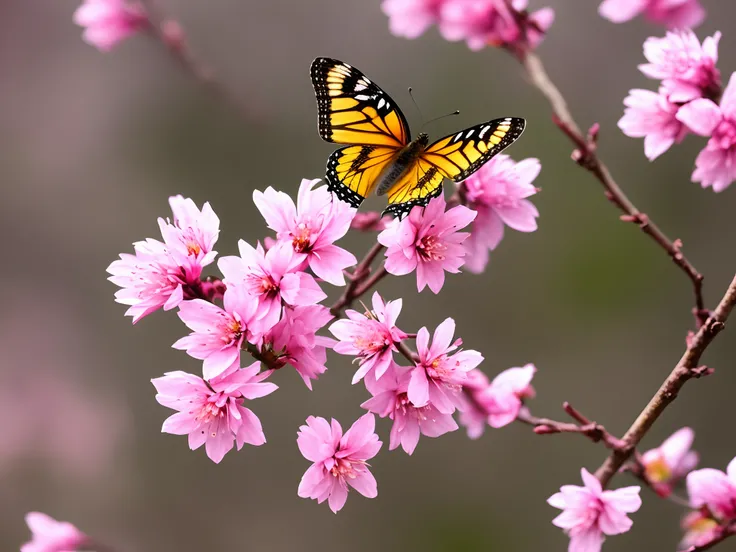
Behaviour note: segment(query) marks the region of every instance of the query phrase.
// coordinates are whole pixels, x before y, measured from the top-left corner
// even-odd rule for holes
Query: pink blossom
[[[487,45],[506,45],[524,41],[526,35],[532,48],[536,47],[542,40],[547,29],[552,25],[554,18],[554,11],[549,7],[533,13],[524,21],[511,11],[505,2],[494,0],[446,0],[441,4],[439,23],[440,32],[445,39],[452,41],[465,40],[469,48],[476,51]],[[512,8],[518,12],[526,10],[528,4],[527,0],[514,0]],[[519,27],[519,21],[523,21],[524,28]]]
[[[647,451],[642,455],[641,460],[648,480],[653,483],[658,493],[665,496],[671,494],[672,485],[692,471],[698,463],[698,454],[690,449],[694,438],[694,431],[688,427],[684,427],[673,434],[658,447]]]
[[[241,286],[258,301],[256,316],[265,330],[272,328],[281,318],[282,301],[294,306],[301,306],[315,304],[327,297],[312,276],[299,270],[305,255],[301,253],[296,253],[289,244],[280,243],[265,252],[260,244],[254,248],[241,239],[239,245],[240,257],[232,256],[220,258],[218,264],[227,285]]]
[[[388,228],[378,235],[378,242],[387,247],[385,267],[388,272],[395,275],[404,275],[416,270],[418,291],[422,291],[426,285],[436,294],[441,290],[445,280],[444,272],[457,273],[464,262],[465,251],[462,244],[470,234],[457,231],[468,225],[476,216],[475,212],[462,205],[458,205],[445,212],[446,204],[444,199],[441,195],[430,201],[426,208],[416,207],[403,220],[395,219]]]
[[[488,422],[488,410],[483,400],[484,392],[489,386],[490,382],[484,373],[480,369],[475,369],[468,372],[466,381],[463,386],[463,391],[466,398],[466,403],[460,413],[459,418],[460,424],[466,428],[469,439],[477,439],[481,437]]]
[[[720,535],[721,529],[717,521],[699,510],[690,512],[684,516],[681,522],[681,527],[685,532],[682,539],[679,544],[678,550],[687,550],[693,546],[698,547],[708,544]]]
[[[102,51],[109,51],[119,42],[145,29],[149,24],[148,18],[143,7],[140,3],[129,3],[124,0],[85,0],[74,13],[73,19],[76,24],[85,28],[83,38],[86,42]]]
[[[247,443],[258,447],[266,442],[260,421],[254,413],[243,405],[245,399],[251,400],[268,395],[278,388],[274,383],[261,383],[271,372],[259,373],[260,363],[256,362],[249,367],[233,370],[226,370],[223,376],[206,382],[202,378],[180,371],[170,372],[152,381],[157,391],[156,399],[161,405],[179,411],[164,421],[162,432],[178,435],[188,434],[190,449],[195,450],[204,444],[209,458],[216,463],[220,462],[226,453],[232,449],[235,441],[238,451]]]
[[[357,263],[356,258],[349,252],[335,245],[335,241],[343,237],[348,231],[356,210],[341,201],[332,201],[332,196],[325,186],[313,188],[319,180],[305,180],[301,182],[296,206],[289,196],[270,187],[263,192],[254,191],[253,196],[254,201],[270,228],[277,232],[277,241],[290,244],[296,254],[304,254],[305,260],[315,275],[334,285],[345,285],[343,270]]]
[[[626,22],[643,13],[647,19],[670,28],[693,28],[701,24],[706,14],[699,0],[604,0],[598,9],[601,16],[615,23]]]
[[[373,309],[364,314],[350,309],[345,312],[349,320],[338,320],[331,325],[330,331],[339,341],[334,348],[335,352],[346,355],[356,356],[360,361],[360,367],[353,377],[352,384],[358,383],[369,371],[374,371],[376,380],[380,380],[393,361],[393,352],[397,350],[396,345],[408,336],[396,326],[396,321],[400,313],[402,305],[401,299],[384,303],[378,292],[374,292],[372,299]]]
[[[329,309],[320,305],[285,307],[282,319],[264,338],[263,354],[276,356],[277,362],[291,364],[302,378],[306,386],[311,390],[312,386],[311,381],[326,371],[326,349],[334,346],[334,341],[330,338],[316,335],[317,331],[323,327],[333,319]]]
[[[188,336],[182,338],[173,344],[174,348],[187,351],[192,357],[203,360],[203,376],[206,381],[223,374],[230,367],[239,368],[240,351],[245,340],[254,344],[260,341],[261,331],[255,317],[259,302],[242,288],[233,286],[224,293],[224,309],[207,301],[200,299],[183,302],[179,307],[179,317],[193,332]]]
[[[130,306],[125,315],[133,316],[133,323],[160,308],[167,310],[175,308],[185,299],[192,299],[203,295],[201,276],[203,267],[212,263],[217,254],[213,249],[219,230],[219,220],[207,202],[200,212],[191,200],[175,196],[169,199],[174,216],[174,224],[159,218],[159,224],[165,243],[152,239],[134,243],[135,255],[121,254],[119,259],[110,264],[106,271],[112,275],[107,279],[122,288],[115,293],[117,302]]]
[[[389,17],[390,32],[396,36],[412,39],[416,38],[425,32],[430,26],[438,21],[440,9],[445,0],[383,0],[381,7],[382,11]]]
[[[523,404],[523,399],[535,397],[535,392],[530,383],[536,371],[536,367],[532,364],[526,364],[525,366],[509,368],[496,376],[484,393],[483,400],[488,412],[488,422],[491,427],[499,428],[509,424],[516,419]]]
[[[549,498],[547,502],[552,506],[565,510],[551,522],[566,531],[570,538],[569,552],[599,552],[605,539],[605,535],[614,535],[626,532],[630,529],[633,523],[627,514],[635,512],[641,507],[640,487],[634,486],[612,490],[603,490],[599,481],[583,468],[581,474],[584,483],[583,487],[571,485],[562,486],[560,491]]]
[[[419,361],[411,371],[411,377],[408,387],[408,398],[416,407],[423,407],[430,403],[441,413],[450,414],[458,407],[463,408],[463,400],[460,395],[463,385],[467,379],[467,372],[477,367],[483,359],[482,354],[473,350],[461,351],[449,356],[462,342],[461,338],[452,343],[456,323],[452,318],[448,318],[435,329],[431,346],[429,346],[429,333],[426,327],[422,327],[417,334],[416,342]]]
[[[678,119],[696,133],[710,138],[706,146],[699,154],[696,160],[696,168],[692,176],[692,182],[699,182],[703,188],[712,186],[715,192],[724,191],[736,178],[736,72],[731,78],[724,92],[719,106],[709,99],[701,98],[688,103],[680,109],[677,115]]]
[[[688,129],[677,117],[679,106],[670,102],[665,95],[648,90],[638,89],[632,89],[624,102],[626,106],[624,116],[618,121],[618,126],[627,136],[637,138],[644,137],[644,144],[645,154],[650,161],[656,158],[665,152],[675,143],[681,142],[688,133]]]
[[[399,368],[401,373],[391,372],[382,378],[378,388],[370,391],[374,396],[360,406],[378,415],[383,418],[387,416],[393,421],[390,437],[389,450],[393,450],[401,446],[406,453],[411,455],[417,446],[420,434],[430,437],[437,437],[458,428],[450,413],[441,413],[431,402],[418,408],[408,399],[408,389],[411,378],[411,370]]]
[[[213,262],[217,254],[213,249],[219,235],[219,219],[208,202],[204,204],[201,212],[196,206],[192,199],[179,195],[170,197],[169,201],[173,215],[173,222],[169,219],[158,218],[158,223],[165,242],[180,265],[184,266],[189,265],[193,267],[200,266],[207,266]]]
[[[497,247],[504,234],[504,225],[521,232],[531,232],[537,229],[538,210],[527,198],[539,191],[532,183],[542,169],[539,160],[531,158],[516,163],[508,155],[498,154],[467,179],[460,184],[461,190],[468,202],[468,206],[478,213],[471,228],[471,234],[465,243],[466,254],[465,261],[466,266],[471,272],[480,273],[485,269],[489,258],[489,251]]]
[[[32,540],[21,546],[20,552],[69,552],[87,549],[90,542],[89,538],[72,524],[68,522],[60,522],[43,513],[37,512],[29,512],[25,517],[26,522],[32,534]]]
[[[727,520],[736,520],[736,457],[727,466],[726,473],[716,469],[708,468],[701,469],[690,472],[687,476],[686,482],[692,508],[707,507],[713,515],[720,519]]]
[[[722,34],[718,32],[704,40],[702,47],[696,35],[690,30],[680,30],[667,33],[664,38],[649,37],[644,44],[644,54],[649,63],[640,65],[639,69],[648,77],[663,80],[662,90],[671,103],[685,103],[697,98],[717,95],[720,90],[720,73],[716,67],[718,56],[718,43]]]
[[[327,499],[331,510],[336,513],[345,505],[349,485],[367,498],[375,498],[377,494],[377,484],[366,462],[377,454],[382,444],[375,432],[375,420],[373,414],[368,413],[358,419],[344,435],[340,424],[334,419],[329,424],[325,418],[310,416],[306,421],[308,425],[302,425],[298,433],[297,443],[300,451],[306,459],[314,463],[302,477],[298,490],[298,495],[303,498],[312,498],[321,503]]]

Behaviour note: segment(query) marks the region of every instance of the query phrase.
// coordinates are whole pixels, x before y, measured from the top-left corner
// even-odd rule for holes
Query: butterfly
[[[310,72],[318,106],[318,131],[324,141],[347,145],[332,153],[328,159],[326,173],[328,189],[356,209],[375,189],[377,195],[387,195],[388,205],[381,215],[391,214],[402,219],[415,205],[425,206],[431,199],[440,195],[444,177],[457,182],[467,178],[493,157],[519,138],[525,127],[524,118],[508,117],[488,121],[444,137],[430,144],[428,134],[422,133],[412,141],[408,124],[404,115],[389,95],[357,69],[342,61],[320,57],[313,61]]]

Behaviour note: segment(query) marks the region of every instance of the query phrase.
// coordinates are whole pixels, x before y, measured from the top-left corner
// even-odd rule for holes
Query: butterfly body
[[[389,204],[383,214],[389,213],[401,217],[409,213],[415,205],[424,205],[442,193],[442,182],[445,177],[458,183],[469,176],[495,155],[519,138],[525,127],[525,119],[510,117],[488,121],[430,143],[427,135],[422,133],[412,142],[408,124],[402,112],[388,95],[358,70],[346,63],[330,58],[316,58],[310,68],[319,111],[318,126],[320,136],[326,141],[347,145],[332,153],[328,159],[326,177],[328,188],[342,200],[357,208],[374,190],[379,195],[387,195]]]

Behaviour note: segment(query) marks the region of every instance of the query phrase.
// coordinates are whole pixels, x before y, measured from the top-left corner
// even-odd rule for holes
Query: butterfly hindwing
[[[468,128],[452,135],[444,137],[429,145],[422,155],[422,159],[432,164],[448,178],[456,182],[466,179],[494,156],[510,145],[520,137],[525,127],[525,120],[521,118],[508,117],[501,119],[497,119]]]
[[[436,167],[419,156],[399,180],[387,192],[389,204],[382,214],[390,213],[401,219],[410,212],[413,207],[418,205],[425,206],[433,198],[439,196],[442,192],[442,182],[446,175]]]
[[[403,114],[390,97],[374,83],[358,70],[346,63],[330,58],[316,58],[311,67],[311,77],[317,99],[319,113],[318,126],[320,135],[324,140],[335,143],[373,145],[400,148],[410,142],[409,126]]]
[[[326,177],[329,190],[335,193],[339,199],[348,203],[353,207],[357,208],[372,191],[379,175],[392,161],[396,153],[395,149],[387,147],[367,145],[354,145],[339,149],[332,153],[328,159]]]

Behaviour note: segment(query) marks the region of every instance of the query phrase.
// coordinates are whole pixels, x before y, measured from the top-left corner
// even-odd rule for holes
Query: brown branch
[[[249,122],[253,120],[252,111],[245,105],[220,82],[216,79],[214,71],[200,60],[194,56],[189,47],[186,34],[178,22],[166,16],[160,7],[158,0],[140,0],[147,14],[149,22],[147,29],[150,35],[164,46],[175,61],[203,87],[216,97],[233,107],[241,116],[245,120]]]
[[[346,288],[340,299],[334,303],[330,309],[331,313],[337,318],[341,316],[344,309],[350,307],[355,300],[361,296],[387,274],[384,268],[382,267],[371,275],[370,266],[375,259],[382,251],[384,246],[376,242],[366,255],[359,263],[350,277]]]
[[[602,442],[608,448],[614,450],[621,445],[621,440],[609,433],[602,425],[590,420],[566,402],[563,406],[564,411],[579,423],[562,422],[546,418],[540,418],[535,416],[525,407],[520,411],[517,417],[517,421],[533,426],[535,434],[546,435],[562,433],[574,433],[582,435],[586,437],[595,443]]]
[[[617,184],[609,170],[597,154],[597,143],[598,125],[593,126],[587,136],[583,134],[573,117],[563,95],[548,75],[540,58],[534,52],[513,50],[512,52],[522,64],[531,82],[546,98],[552,108],[554,122],[576,147],[572,157],[579,165],[595,176],[604,187],[606,196],[612,203],[624,213],[620,220],[635,223],[663,249],[692,282],[695,300],[694,313],[699,326],[705,322],[709,314],[705,308],[702,289],[703,283],[703,276],[681,252],[681,242],[677,240],[671,241],[649,217],[635,206]]]
[[[711,342],[725,328],[725,323],[736,302],[736,275],[714,312],[688,341],[687,347],[681,359],[650,401],[622,438],[623,446],[615,450],[611,454],[596,472],[596,476],[605,487],[613,476],[631,456],[635,448],[647,432],[669,404],[674,400],[682,387],[689,379],[701,377],[712,372],[708,367],[699,366],[700,357]]]

